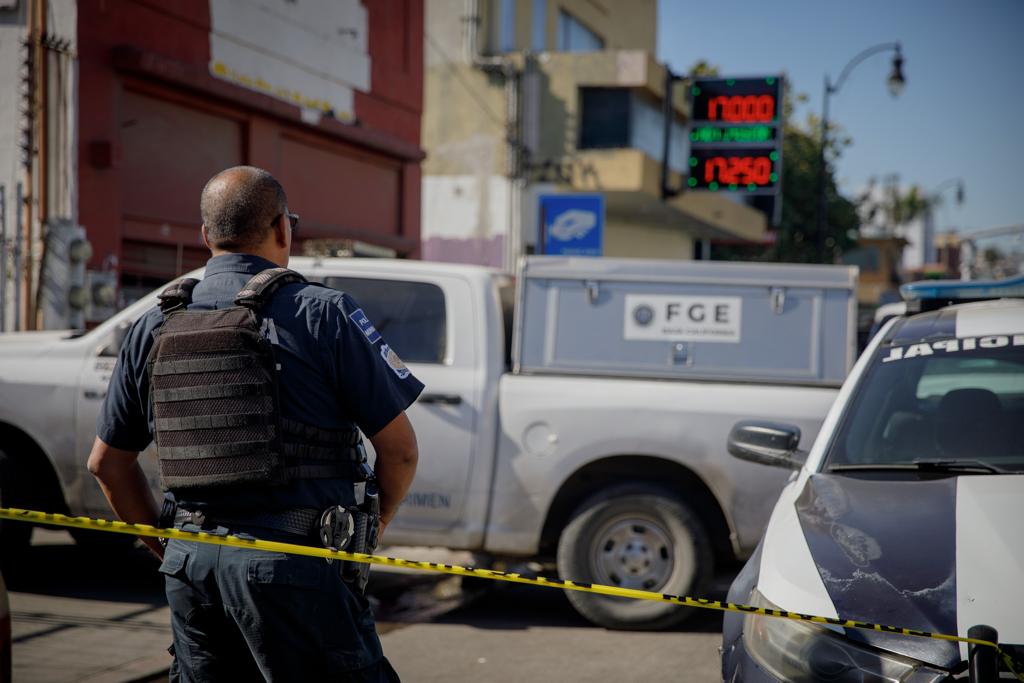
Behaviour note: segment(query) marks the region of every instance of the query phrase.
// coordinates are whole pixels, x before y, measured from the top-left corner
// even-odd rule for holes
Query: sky
[[[789,91],[809,95],[807,104],[797,109],[796,119],[804,121],[809,110],[820,115],[825,74],[835,80],[849,60],[863,50],[880,43],[898,41],[902,44],[906,88],[901,96],[893,99],[885,83],[891,68],[891,53],[876,54],[857,66],[830,102],[830,120],[841,125],[853,140],[835,166],[840,191],[853,198],[871,179],[898,173],[903,186],[916,184],[928,192],[950,179],[963,178],[966,201],[957,207],[954,187],[942,192],[943,205],[936,212],[937,228],[943,232],[954,228],[962,232],[1024,223],[1024,0],[731,0],[723,3],[692,0],[659,0],[658,56],[677,73],[683,73],[700,58],[720,67],[721,76],[747,76],[786,73]]]

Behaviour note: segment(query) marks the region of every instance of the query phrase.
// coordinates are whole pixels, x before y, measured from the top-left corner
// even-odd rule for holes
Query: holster
[[[363,447],[360,443],[355,446],[364,455],[359,460],[359,482],[363,484],[362,491],[356,487],[356,505],[348,507],[333,506],[322,512],[318,533],[319,540],[327,548],[361,554],[372,554],[376,549],[379,537],[380,517],[379,487],[373,470],[367,463]],[[340,573],[342,578],[361,594],[364,593],[369,578],[370,564],[360,562],[342,561]]]
[[[177,509],[177,505],[176,500],[172,497],[166,496],[162,502],[160,511],[157,523],[157,527],[163,529],[170,528],[174,526]],[[165,548],[168,542],[167,538],[160,537],[158,540]]]
[[[347,552],[371,555],[376,550],[379,538],[380,512],[379,491],[375,477],[371,474],[365,482],[363,501],[354,508],[350,509],[354,522],[354,531]],[[364,593],[369,579],[370,564],[347,561],[342,563],[341,572],[342,578],[351,584],[360,594]]]

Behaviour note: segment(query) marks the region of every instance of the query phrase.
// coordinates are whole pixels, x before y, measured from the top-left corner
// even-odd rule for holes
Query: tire
[[[559,575],[563,579],[680,595],[699,594],[712,576],[713,559],[707,535],[698,518],[679,497],[665,489],[651,485],[638,484],[611,487],[598,492],[580,506],[558,540],[557,563]],[[667,603],[610,597],[576,591],[566,591],[569,601],[582,616],[598,625],[615,630],[660,630],[679,624],[691,615],[694,610]]]
[[[25,522],[9,521],[0,521],[0,570],[9,576],[17,573],[19,563],[23,563],[30,543],[32,525]],[[24,507],[32,498],[31,488],[17,460],[0,449],[0,507]]]

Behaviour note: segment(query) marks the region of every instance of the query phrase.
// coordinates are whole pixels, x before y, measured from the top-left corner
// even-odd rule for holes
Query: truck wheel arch
[[[650,483],[672,490],[688,501],[694,512],[699,515],[710,538],[715,561],[731,562],[736,559],[731,540],[731,531],[720,504],[705,482],[691,469],[681,464],[661,457],[642,455],[616,455],[593,461],[576,470],[562,483],[547,512],[540,540],[540,554],[545,557],[554,556],[562,532],[579,506],[599,490],[627,482]]]
[[[67,513],[68,509],[63,485],[56,473],[54,465],[50,457],[32,436],[14,425],[0,421],[0,442],[4,451],[19,463],[34,484],[34,498],[45,512]]]

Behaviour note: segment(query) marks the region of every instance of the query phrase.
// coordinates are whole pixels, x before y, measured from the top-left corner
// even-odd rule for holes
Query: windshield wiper
[[[828,467],[826,471],[831,472],[876,471],[884,471],[888,470],[897,471],[948,472],[960,471],[969,472],[980,472],[1000,474],[1011,474],[1011,471],[980,460],[968,459],[944,459],[930,460],[916,459],[911,462],[886,464],[882,463],[868,464],[838,464]]]

